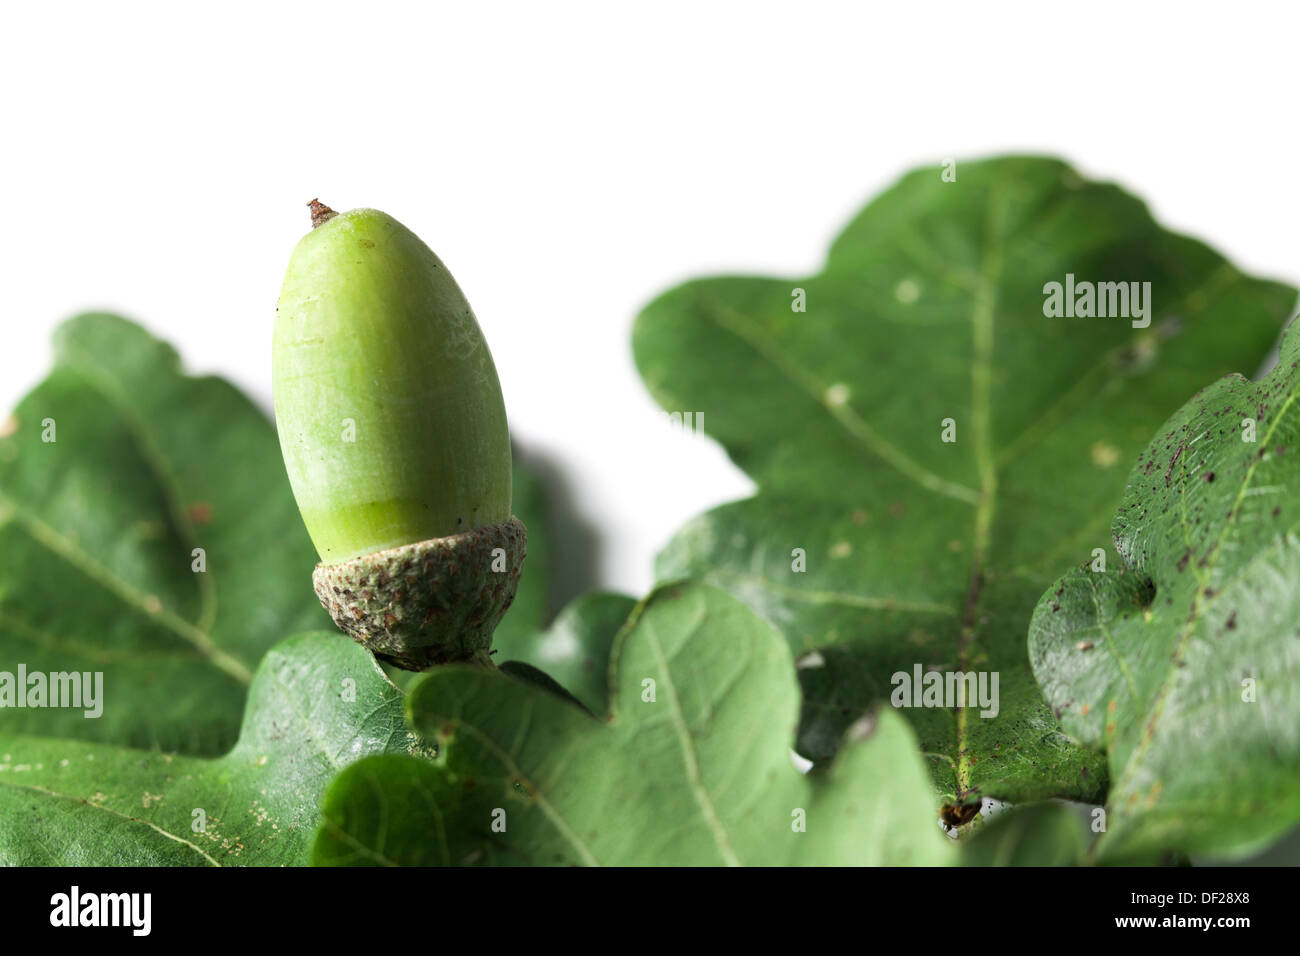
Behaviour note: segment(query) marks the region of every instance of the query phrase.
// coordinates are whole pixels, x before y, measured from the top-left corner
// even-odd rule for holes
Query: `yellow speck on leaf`
[[[921,289],[917,281],[911,278],[906,278],[899,282],[895,289],[895,297],[901,303],[907,305],[914,304],[920,297]]]
[[[1090,455],[1093,464],[1099,468],[1111,468],[1119,461],[1120,455],[1118,448],[1106,442],[1098,441],[1091,446]]]
[[[835,407],[840,407],[846,404],[850,398],[851,392],[847,384],[841,383],[835,383],[827,388],[825,394],[825,401],[828,406]]]

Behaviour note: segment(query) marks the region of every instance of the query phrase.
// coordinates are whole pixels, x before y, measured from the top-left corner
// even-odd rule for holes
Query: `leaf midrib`
[[[640,624],[662,675],[662,683],[668,698],[669,712],[682,756],[688,785],[725,865],[734,867],[742,865],[704,781],[694,738],[686,721],[669,663],[665,656],[652,618],[647,618]]]
[[[971,389],[972,403],[972,428],[977,469],[980,479],[980,496],[976,511],[972,536],[972,555],[966,605],[958,641],[958,670],[964,674],[969,669],[971,647],[975,641],[990,535],[997,502],[998,470],[993,448],[991,399],[996,293],[1002,267],[1006,205],[999,189],[993,186],[989,192],[985,226],[984,247],[971,315],[972,335]],[[970,791],[971,765],[968,744],[969,707],[956,707],[956,800],[961,803]]]

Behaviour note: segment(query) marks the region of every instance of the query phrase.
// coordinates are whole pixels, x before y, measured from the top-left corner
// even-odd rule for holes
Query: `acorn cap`
[[[318,564],[312,574],[315,592],[338,626],[381,658],[407,670],[423,670],[443,663],[466,662],[492,666],[489,653],[493,632],[515,597],[526,552],[526,527],[516,516],[503,522],[452,535],[381,550],[334,564]]]

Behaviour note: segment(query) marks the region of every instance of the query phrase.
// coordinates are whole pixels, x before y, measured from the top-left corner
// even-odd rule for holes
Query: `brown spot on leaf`
[[[1172,473],[1176,464],[1182,453],[1184,448],[1184,443],[1180,443],[1172,456],[1165,477],[1165,483],[1166,487],[1170,486],[1172,479]]]
[[[943,821],[948,827],[959,827],[971,821],[978,813],[980,808],[978,803],[960,805],[946,804],[941,808],[940,814]]]

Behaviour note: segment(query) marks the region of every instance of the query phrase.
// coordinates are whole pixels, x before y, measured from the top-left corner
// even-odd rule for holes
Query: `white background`
[[[448,263],[474,306],[496,358],[514,433],[526,449],[560,463],[581,520],[600,534],[599,582],[639,594],[650,585],[652,555],[688,517],[751,488],[715,446],[674,436],[638,380],[628,335],[636,310],[657,292],[692,275],[743,270],[798,275],[816,270],[829,240],[862,203],[912,164],[1025,149],[1063,155],[1091,176],[1118,180],[1148,200],[1165,224],[1205,237],[1253,273],[1300,280],[1300,187],[1297,183],[1297,17],[1283,6],[1099,3],[833,5],[548,3],[513,4],[273,3],[251,4],[2,4],[0,14],[0,405],[9,407],[48,370],[50,328],[77,310],[106,307],[137,319],[178,346],[191,370],[224,374],[270,407],[269,334],[283,266],[309,223],[304,203],[317,195],[334,207],[377,206],[414,228]]]

